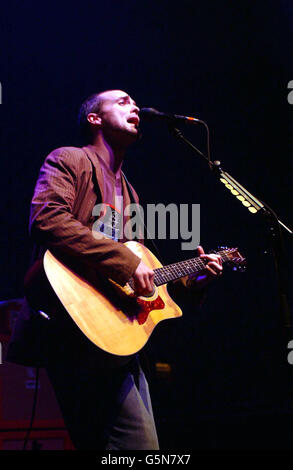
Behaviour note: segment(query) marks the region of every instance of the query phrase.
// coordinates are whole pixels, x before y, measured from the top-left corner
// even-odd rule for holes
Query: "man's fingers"
[[[144,279],[145,283],[145,286],[146,290],[151,292],[153,290],[152,283],[153,285],[152,279],[153,281],[153,276],[150,274],[146,274]]]
[[[205,253],[203,247],[199,245],[197,248],[197,252],[198,256],[206,254]]]
[[[211,254],[203,254],[199,256],[202,258],[200,259],[204,259],[210,262],[215,262],[219,265],[222,266],[222,259],[219,255]]]
[[[209,262],[206,266],[207,270],[212,274],[215,276],[221,275],[223,270],[222,266],[215,262]]]
[[[146,284],[143,276],[141,275],[139,275],[136,280],[136,285],[138,289],[142,289],[142,290],[146,288]]]
[[[135,283],[135,293],[138,295],[148,294],[152,292],[153,291],[154,271],[151,269],[141,261],[141,262],[138,267],[133,276]]]
[[[214,254],[205,254],[204,250],[202,246],[197,246],[197,252],[198,256],[204,261],[205,261],[205,265],[206,269],[201,275],[195,276],[197,285],[201,288],[209,284],[209,282],[218,277],[222,275],[223,268],[222,265],[222,259],[220,255]],[[190,280],[192,277],[190,274],[189,276]]]

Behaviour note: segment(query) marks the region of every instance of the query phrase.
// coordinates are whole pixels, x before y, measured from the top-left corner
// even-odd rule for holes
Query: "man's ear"
[[[87,119],[90,124],[96,125],[100,125],[101,123],[101,118],[95,113],[90,113],[87,115]]]

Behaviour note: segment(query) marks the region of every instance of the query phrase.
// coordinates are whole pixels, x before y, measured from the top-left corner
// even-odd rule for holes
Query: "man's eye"
[[[126,101],[125,100],[121,100],[117,103],[120,105],[125,105],[126,103]]]

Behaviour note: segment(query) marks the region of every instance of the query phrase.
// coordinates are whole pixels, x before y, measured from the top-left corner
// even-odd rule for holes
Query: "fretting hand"
[[[223,268],[222,264],[222,260],[220,256],[215,254],[205,254],[204,250],[202,246],[198,246],[197,250],[197,254],[199,255],[202,260],[207,261],[206,266],[206,270],[199,274],[191,274],[189,277],[189,283],[195,284],[198,289],[201,289],[205,287],[214,279],[222,275]]]

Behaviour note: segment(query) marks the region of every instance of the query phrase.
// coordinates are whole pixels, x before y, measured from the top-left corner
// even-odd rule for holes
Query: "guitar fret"
[[[197,257],[192,259],[186,260],[159,268],[154,269],[155,275],[155,285],[161,285],[167,283],[170,281],[178,279],[185,276],[189,274],[198,273],[205,270],[205,262],[201,258]],[[223,251],[219,251],[217,254],[221,256],[223,262],[229,261],[229,256]]]
[[[165,267],[155,269],[155,284],[160,285],[169,282],[169,281],[177,279],[189,274],[205,269],[205,266],[203,262],[199,262],[194,260],[187,260],[174,264],[165,266]]]

